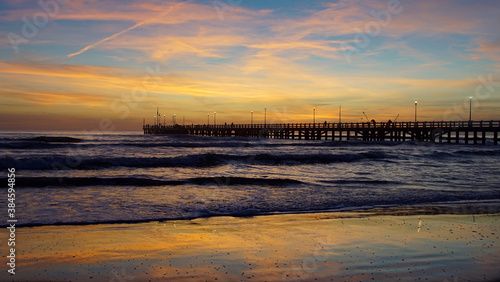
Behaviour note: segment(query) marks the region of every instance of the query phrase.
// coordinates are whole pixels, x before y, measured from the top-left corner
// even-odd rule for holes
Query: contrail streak
[[[87,46],[78,51],[74,53],[68,54],[67,57],[70,58],[77,55],[81,54],[105,42],[115,38],[129,31],[139,27],[160,17],[165,15],[167,13],[175,7],[171,7],[170,9],[158,16],[144,21],[136,24],[124,30],[114,34],[97,42]]]
[[[152,20],[150,19],[145,21],[144,21],[126,29],[122,31],[112,35],[97,42],[87,46],[80,50],[74,53],[67,55],[67,57],[72,57],[83,53],[90,49],[91,49],[105,42],[115,38],[122,34],[141,26],[142,25]]]

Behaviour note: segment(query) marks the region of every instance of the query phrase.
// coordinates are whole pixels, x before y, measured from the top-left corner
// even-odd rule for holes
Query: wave
[[[79,139],[74,138],[81,141],[36,141],[25,139],[20,140],[4,141],[0,142],[0,148],[9,149],[38,150],[62,148],[73,149],[91,149],[96,148],[109,147],[114,149],[121,148],[127,150],[134,148],[266,148],[303,147],[314,148],[347,146],[349,147],[384,146],[395,146],[401,144],[390,142],[382,143],[350,141],[335,142],[327,141],[303,141],[305,140],[279,143],[266,142],[267,139],[261,142],[257,140],[253,141],[229,141],[193,142],[183,142],[175,141],[169,142],[155,141],[120,142],[104,141],[104,142]]]
[[[82,139],[73,137],[61,136],[37,136],[39,137],[27,138],[4,138],[0,139],[0,148],[11,149],[39,149],[56,148],[60,148],[80,146],[80,144],[86,140]]]
[[[301,181],[290,179],[268,178],[258,178],[236,177],[199,177],[197,178],[192,178],[187,180],[187,183],[202,185],[209,184],[215,184],[224,186],[226,185],[230,186],[235,185],[247,185],[270,186],[281,187],[288,186],[305,184]]]
[[[500,156],[500,149],[488,149],[484,150],[458,150],[454,152],[455,154],[464,155],[483,156]]]
[[[72,226],[104,224],[124,224],[172,221],[226,216],[237,217],[247,217],[286,214],[298,214],[319,213],[328,212],[337,214],[325,215],[325,219],[330,217],[335,218],[347,218],[363,216],[389,215],[396,216],[417,215],[458,214],[496,214],[500,213],[500,203],[498,198],[485,198],[481,200],[474,199],[466,200],[462,199],[445,201],[433,200],[427,201],[425,200],[412,203],[367,203],[363,205],[338,205],[334,207],[323,206],[303,208],[296,208],[292,209],[288,208],[264,209],[254,208],[239,208],[224,210],[214,210],[206,208],[196,208],[183,215],[163,215],[134,218],[124,218],[108,219],[100,218],[76,219],[73,217],[67,219],[55,220],[47,219],[16,223],[16,227],[57,226],[69,225]],[[0,224],[0,228],[5,228],[9,224]]]
[[[82,139],[72,137],[60,136],[40,136],[32,138],[28,139],[25,140],[29,141],[46,142],[65,143],[75,143],[83,141]]]
[[[81,148],[88,147],[88,145],[81,145],[77,142],[75,143],[53,142],[45,142],[29,141],[25,140],[23,141],[4,142],[0,143],[0,148],[7,149],[11,149],[34,150],[46,149],[65,148],[77,148]]]
[[[31,137],[15,135],[17,136],[0,138],[0,148],[13,149],[29,149],[66,148],[89,148],[107,146],[114,148],[126,148],[130,147],[145,148],[166,148],[170,147],[175,148],[220,148],[273,147],[277,148],[282,147],[312,147],[363,146],[394,146],[412,143],[410,142],[365,142],[358,140],[339,141],[315,140],[294,140],[241,137],[222,138],[212,137],[184,135],[172,136],[116,135],[102,136],[94,135],[56,136],[41,136]]]
[[[221,186],[228,186],[243,185],[252,186],[256,185],[261,186],[266,186],[281,187],[304,184],[303,182],[291,179],[267,178],[228,177],[199,177],[180,180],[161,180],[137,177],[117,177],[111,178],[89,177],[22,177],[16,178],[16,183],[19,187],[28,188],[61,187],[67,188],[72,187],[97,186],[133,186],[137,187],[160,186],[172,186],[192,184],[197,185],[207,185],[211,184]]]
[[[404,184],[401,182],[395,181],[375,180],[321,180],[318,182],[329,184],[333,184],[348,185],[352,184],[365,185],[391,185]]]
[[[470,149],[464,148],[457,150],[436,150],[420,156],[424,158],[440,160],[445,159],[451,159],[455,158],[466,159],[469,157],[479,156],[480,157],[496,156],[500,156],[500,149],[486,149],[483,147],[480,148],[476,147],[471,147]]]
[[[149,158],[143,157],[113,157],[109,158],[73,156],[64,157],[60,156],[56,157],[46,157],[16,158],[8,157],[0,158],[0,168],[16,167],[16,169],[35,170],[46,170],[55,169],[59,170],[76,169],[101,169],[115,167],[132,167],[137,168],[160,167],[212,167],[224,165],[235,162],[264,165],[292,165],[315,164],[326,164],[344,162],[352,162],[364,160],[384,160],[389,161],[391,156],[383,152],[361,152],[359,153],[317,154],[256,154],[250,155],[212,154],[211,153],[174,157],[163,157],[165,158],[153,157]]]

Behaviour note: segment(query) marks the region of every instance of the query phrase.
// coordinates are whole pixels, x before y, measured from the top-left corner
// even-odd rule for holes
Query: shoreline
[[[398,216],[407,215],[426,215],[449,214],[491,214],[500,213],[500,200],[496,199],[490,200],[464,201],[448,202],[426,203],[410,205],[395,206],[391,205],[355,207],[348,207],[336,209],[301,211],[294,211],[258,213],[220,214],[212,214],[193,217],[166,218],[127,220],[100,221],[98,222],[70,222],[46,224],[44,223],[24,223],[20,222],[15,225],[19,228],[24,228],[50,226],[76,226],[99,225],[128,224],[137,224],[155,222],[161,222],[203,219],[222,217],[248,218],[253,217],[280,215],[302,215],[322,213],[327,213],[336,214],[338,218],[344,217],[363,216],[394,215]],[[7,224],[0,224],[0,228],[4,228],[10,226]]]
[[[492,280],[500,278],[500,271],[497,266],[500,261],[500,213],[463,213],[468,210],[461,208],[461,214],[447,213],[423,214],[437,211],[431,207],[424,210],[397,207],[363,212],[327,212],[265,215],[252,217],[230,217],[226,216],[144,223],[83,225],[76,226],[58,225],[31,227],[22,227],[17,230],[17,275],[11,276],[5,271],[1,276],[2,280],[27,281],[49,280],[96,281],[168,280],[177,281],[191,280],[224,281],[297,281],[301,280],[342,281],[402,280],[461,281]],[[4,258],[7,250],[5,246],[1,248]]]

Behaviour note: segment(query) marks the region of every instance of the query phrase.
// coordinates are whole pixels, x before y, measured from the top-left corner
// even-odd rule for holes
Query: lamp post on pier
[[[251,111],[251,127],[253,127],[253,111]]]
[[[471,120],[471,112],[472,108],[471,105],[471,101],[473,97],[469,97],[469,123]]]
[[[416,100],[415,102],[415,124],[417,121],[417,104],[418,104]]]
[[[267,121],[267,108],[265,108],[265,113],[264,126],[265,128]]]
[[[216,126],[216,112],[214,112],[214,126]]]
[[[341,118],[342,114],[341,110],[342,112],[341,105],[339,105],[339,125],[341,122]]]
[[[315,124],[315,107],[313,107],[313,124]]]
[[[207,126],[209,126],[209,114],[207,114]]]
[[[166,126],[166,120],[165,122],[166,116],[166,114],[164,114],[164,126]]]

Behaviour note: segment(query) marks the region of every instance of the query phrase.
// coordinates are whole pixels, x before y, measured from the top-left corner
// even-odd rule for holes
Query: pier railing
[[[285,128],[290,129],[349,129],[372,128],[444,128],[500,128],[500,121],[492,121],[444,121],[400,122],[361,122],[339,123],[284,123],[262,124],[223,124],[207,125],[203,124],[193,125],[145,125],[144,128],[159,129],[170,129],[185,128],[204,129],[208,128],[213,129],[281,129]]]
[[[284,123],[262,124],[214,124],[210,125],[204,124],[183,126],[179,125],[143,125],[144,134],[186,134],[207,136],[226,137],[234,136],[282,139],[325,140],[339,141],[346,140],[381,141],[399,141],[414,140],[438,143],[475,144],[486,144],[489,138],[495,145],[499,142],[498,134],[500,130],[500,121],[452,121],[380,122],[320,123]]]

